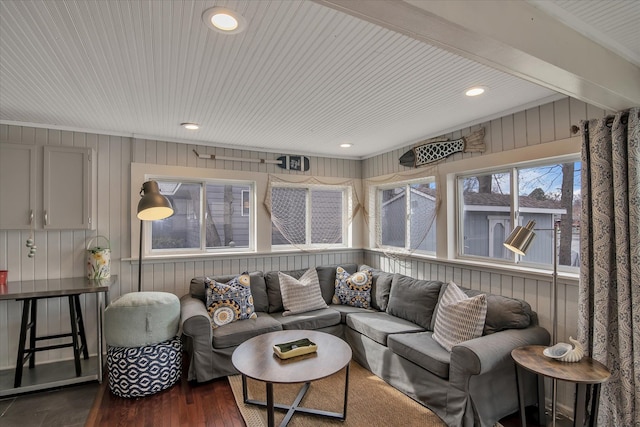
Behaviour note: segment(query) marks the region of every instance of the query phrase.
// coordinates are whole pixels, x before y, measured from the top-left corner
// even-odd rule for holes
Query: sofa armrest
[[[210,368],[214,365],[214,361],[212,349],[212,340],[213,334],[209,315],[203,302],[199,299],[187,294],[180,299],[181,305],[181,327],[183,335],[188,338],[188,342],[187,349],[189,353],[190,360],[188,376],[188,380],[205,381],[211,379]]]
[[[212,337],[212,331],[210,321],[210,317],[205,306],[202,301],[187,294],[180,298],[181,308],[181,328],[184,334],[193,338],[202,336],[206,336],[210,346]]]
[[[506,362],[511,362],[511,351],[516,348],[528,345],[548,345],[550,336],[547,330],[539,326],[532,326],[524,329],[511,329],[484,336],[461,343],[453,347],[451,355],[451,367],[466,375],[479,375],[490,371],[497,367],[501,366]]]

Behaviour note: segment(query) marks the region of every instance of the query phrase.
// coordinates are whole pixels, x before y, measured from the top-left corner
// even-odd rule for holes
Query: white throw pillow
[[[284,309],[283,316],[306,312],[321,309],[328,307],[323,298],[316,269],[312,267],[304,273],[300,279],[296,279],[282,272],[278,272],[281,293]]]
[[[465,341],[482,336],[487,310],[486,294],[481,294],[471,298],[466,295],[454,282],[449,282],[445,291],[439,303],[437,311],[434,329],[433,338],[437,342],[448,351],[451,351],[453,346]]]

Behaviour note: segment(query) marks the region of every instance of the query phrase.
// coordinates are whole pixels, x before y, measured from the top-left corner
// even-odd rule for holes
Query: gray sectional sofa
[[[439,301],[448,284],[438,281],[418,280],[404,275],[387,273],[374,269],[370,309],[332,304],[336,266],[316,267],[323,297],[329,308],[287,316],[282,316],[283,308],[278,272],[250,272],[250,285],[257,318],[238,321],[213,329],[205,304],[205,276],[191,279],[190,293],[181,298],[181,319],[184,345],[190,359],[188,379],[201,382],[237,373],[231,362],[231,355],[237,346],[253,336],[282,329],[309,329],[327,332],[342,338],[352,347],[354,360],[399,390],[432,410],[450,426],[493,426],[499,419],[518,410],[517,389],[514,363],[510,355],[512,349],[526,345],[549,345],[549,333],[538,325],[536,314],[525,301],[487,294],[487,313],[483,336],[455,345],[450,353],[432,338]],[[535,379],[531,376],[524,376],[525,402],[528,406],[536,401]],[[283,272],[298,279],[307,269]],[[356,264],[340,265],[351,274],[359,268]],[[220,282],[226,282],[234,276],[209,276]],[[470,296],[481,293],[474,290],[464,290]]]

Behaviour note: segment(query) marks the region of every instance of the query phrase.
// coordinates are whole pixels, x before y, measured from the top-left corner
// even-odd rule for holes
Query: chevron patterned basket
[[[177,336],[172,339],[151,345],[136,347],[117,347],[109,346],[107,353],[107,363],[109,375],[109,386],[112,393],[121,397],[130,398],[147,396],[164,390],[175,384],[181,378],[182,356],[182,347],[180,338]]]

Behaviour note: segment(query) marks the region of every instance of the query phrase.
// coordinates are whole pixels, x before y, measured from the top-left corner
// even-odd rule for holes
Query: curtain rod
[[[623,124],[627,124],[628,121],[629,111],[626,111],[621,113],[621,119],[623,123]],[[615,116],[609,116],[606,120],[606,126],[611,127],[613,123]],[[575,134],[579,133],[580,129],[580,127],[576,125],[572,125],[571,128],[571,133],[575,135]],[[588,129],[588,122],[587,120],[585,127]],[[639,111],[638,116],[640,119],[640,113]]]

